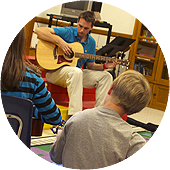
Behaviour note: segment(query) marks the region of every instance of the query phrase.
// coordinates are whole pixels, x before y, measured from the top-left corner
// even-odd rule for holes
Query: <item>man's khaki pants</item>
[[[68,94],[69,98],[69,104],[68,115],[72,115],[77,112],[82,110],[82,103],[83,87],[86,88],[92,88],[96,87],[96,91],[95,96],[96,100],[95,103],[95,107],[102,106],[106,97],[113,80],[111,74],[106,71],[98,71],[86,69],[82,69],[75,67],[65,66],[53,72],[47,72],[46,77],[47,81],[53,84],[58,85],[63,87],[67,87]]]

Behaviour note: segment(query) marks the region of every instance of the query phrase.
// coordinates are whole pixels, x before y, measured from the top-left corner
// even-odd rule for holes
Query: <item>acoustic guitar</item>
[[[84,58],[98,60],[102,61],[106,61],[115,62],[115,61],[119,62],[119,65],[122,65],[127,67],[130,65],[130,61],[129,60],[125,60],[114,58],[96,55],[86,54],[84,52],[83,46],[79,43],[78,42],[70,43],[69,46],[72,47],[73,50],[71,55],[68,55],[70,56],[64,54],[62,49],[59,46],[49,42],[39,39],[37,46],[36,53],[36,58],[38,63],[40,67],[46,70],[54,70],[66,65],[76,67],[78,59],[86,59]]]

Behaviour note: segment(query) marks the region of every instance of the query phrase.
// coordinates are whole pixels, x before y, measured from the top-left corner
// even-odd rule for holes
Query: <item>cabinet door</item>
[[[149,104],[148,102],[148,106],[149,108],[152,104],[153,96],[152,94]],[[152,93],[153,91],[153,83],[149,83]]]
[[[155,79],[157,82],[162,84],[165,85],[169,86],[169,78],[167,65],[163,54],[161,50],[160,51],[159,59],[158,63],[158,67],[156,73]]]
[[[149,41],[144,41],[140,39],[139,39],[137,48],[137,52],[136,52],[134,65],[133,69],[138,71],[144,75],[149,81],[154,80],[156,71],[156,67],[158,58],[159,50],[158,45],[157,43],[147,42]]]
[[[167,101],[168,101],[169,87],[161,85],[156,85],[156,83],[153,87],[153,95],[152,93],[153,97],[151,102],[152,106],[156,109],[159,109],[164,111],[166,109]]]

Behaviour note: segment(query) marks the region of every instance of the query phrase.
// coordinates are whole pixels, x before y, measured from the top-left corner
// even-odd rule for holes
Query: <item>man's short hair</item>
[[[84,11],[82,12],[81,12],[78,18],[78,22],[80,19],[81,18],[83,18],[85,21],[90,22],[93,24],[91,26],[92,28],[95,22],[95,17],[94,12],[88,11]]]
[[[150,100],[151,96],[151,89],[149,84],[145,77],[140,73],[136,71],[132,70],[127,70],[129,71],[126,71],[116,78],[113,82],[113,89],[110,95],[111,97],[111,101],[115,104],[123,107],[125,111],[127,114],[131,114],[136,113],[140,111],[145,107],[146,107]]]

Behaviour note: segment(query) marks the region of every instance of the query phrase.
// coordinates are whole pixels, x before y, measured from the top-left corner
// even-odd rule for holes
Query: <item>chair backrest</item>
[[[29,148],[30,148],[31,134],[32,123],[33,109],[33,105],[31,100],[23,98],[13,96],[5,95],[1,94],[3,106],[7,117],[10,124],[14,131],[25,145]]]

